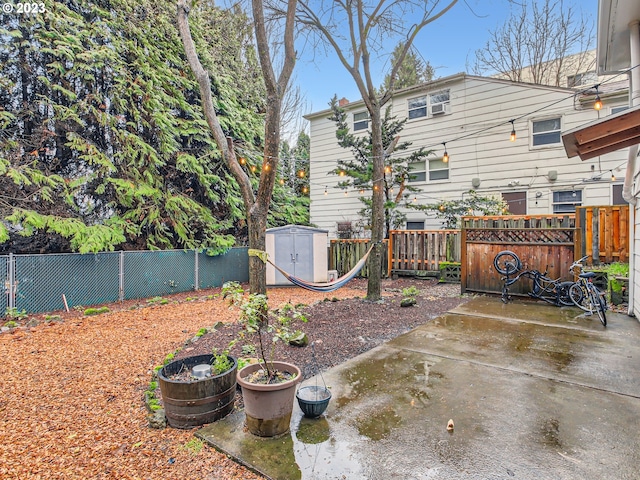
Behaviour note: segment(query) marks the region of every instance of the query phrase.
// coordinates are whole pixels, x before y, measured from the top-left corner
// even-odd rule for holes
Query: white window
[[[408,100],[408,118],[411,119],[427,116],[427,96],[423,96]]]
[[[535,121],[532,122],[532,146],[539,146],[559,144],[561,141],[561,117]]]
[[[424,230],[424,221],[407,221],[406,224],[406,230]]]
[[[429,111],[432,116],[444,114],[449,112],[450,106],[450,95],[449,90],[445,90],[436,92],[429,95]]]
[[[426,181],[426,172],[425,161],[420,161],[418,162],[412,162],[408,164],[409,176],[408,182],[422,182]]]
[[[611,113],[612,115],[628,109],[630,107],[626,106],[619,106],[617,107],[611,107]]]
[[[362,130],[366,130],[368,127],[369,119],[369,115],[367,111],[363,112],[353,113],[353,119],[354,123],[353,128],[354,131]]]
[[[567,84],[568,88],[581,86],[586,85],[592,85],[596,83],[598,78],[595,71],[591,71],[589,72],[579,73],[575,75],[567,76]]]
[[[444,180],[449,179],[449,171],[448,162],[444,162],[441,157],[440,159],[435,159],[429,160],[429,181],[440,180]]]
[[[571,213],[575,212],[577,206],[582,205],[582,190],[568,190],[566,191],[557,191],[553,192],[553,214]]]

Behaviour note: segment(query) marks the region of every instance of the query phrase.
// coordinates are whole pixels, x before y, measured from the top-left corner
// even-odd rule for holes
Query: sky
[[[502,26],[509,17],[513,5],[507,0],[460,0],[446,14],[424,28],[414,44],[423,59],[428,61],[436,70],[436,79],[462,72],[470,73],[475,57],[475,51],[483,47],[489,38],[491,32]],[[352,102],[361,98],[353,79],[331,51],[326,53],[302,50],[294,72],[295,82],[299,86],[306,103],[305,113],[321,111],[328,108],[328,103],[335,93],[340,98],[345,97]],[[598,0],[565,0],[565,5],[573,4],[580,7],[583,12],[596,20]],[[381,84],[385,74],[380,67],[374,79],[377,87]]]

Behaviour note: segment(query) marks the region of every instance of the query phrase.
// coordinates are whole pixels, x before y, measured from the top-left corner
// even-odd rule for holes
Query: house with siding
[[[443,200],[461,199],[472,189],[482,195],[503,196],[512,214],[545,214],[570,212],[580,205],[607,205],[624,203],[622,188],[627,160],[626,152],[612,152],[586,162],[567,158],[561,137],[561,132],[629,108],[627,76],[609,78],[601,82],[598,89],[554,87],[460,73],[398,91],[389,104],[395,117],[408,119],[401,134],[401,141],[412,142],[411,150],[426,147],[433,152],[428,159],[411,165],[411,184],[421,190],[411,200],[425,204],[433,204]],[[357,225],[362,204],[357,197],[371,193],[336,188],[342,177],[328,173],[337,167],[338,160],[349,158],[351,152],[337,145],[335,123],[328,119],[332,111],[324,110],[305,116],[310,123],[310,213],[312,225],[328,230],[330,239],[338,236],[338,225]],[[363,101],[348,102],[343,99],[340,104],[348,111],[352,132],[365,135],[368,127],[368,116]],[[407,209],[406,229],[439,229],[442,224],[434,215]],[[600,110],[593,109],[596,93],[604,103]],[[513,130],[516,139],[510,141]]]
[[[629,112],[622,112],[610,118],[606,118],[581,125],[563,135],[568,155],[573,155],[570,160],[576,159],[585,164],[591,163],[593,153],[612,152],[601,156],[607,157],[614,153],[627,159],[623,176],[622,196],[630,203],[629,214],[629,301],[628,314],[640,319],[640,193],[638,178],[640,178],[640,163],[638,159],[638,150],[640,122],[640,3],[636,0],[598,0],[597,75],[616,75],[628,77],[630,88],[628,103]]]

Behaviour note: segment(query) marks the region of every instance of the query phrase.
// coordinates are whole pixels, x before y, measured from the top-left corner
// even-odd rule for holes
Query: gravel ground
[[[351,287],[361,292],[357,296],[340,300],[329,296],[302,309],[308,322],[294,322],[291,329],[299,329],[306,333],[310,343],[314,344],[316,364],[310,347],[296,347],[277,342],[273,358],[295,364],[300,368],[305,378],[337,365],[438,316],[466,301],[470,297],[461,297],[459,284],[439,284],[433,280],[419,280],[400,279],[383,281],[383,294],[385,301],[381,303],[370,302],[363,298],[366,294],[366,282],[362,280],[353,281]],[[235,324],[226,324],[214,332],[205,335],[197,342],[179,354],[177,358],[187,356],[211,353],[212,349],[223,350],[228,346],[229,340],[235,338],[239,327]],[[401,307],[402,289],[413,285],[420,291],[415,307]],[[242,356],[240,343],[229,352],[235,356]]]

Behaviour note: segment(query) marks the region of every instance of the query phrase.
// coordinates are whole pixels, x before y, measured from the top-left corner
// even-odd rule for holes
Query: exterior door
[[[507,202],[508,206],[509,212],[514,215],[527,215],[527,203],[526,192],[510,192],[508,193],[502,193],[503,199]]]
[[[275,240],[275,264],[290,274],[303,280],[313,281],[313,235],[302,233],[292,233],[290,234],[278,234]],[[276,270],[275,282],[277,285],[290,284],[280,272]]]

